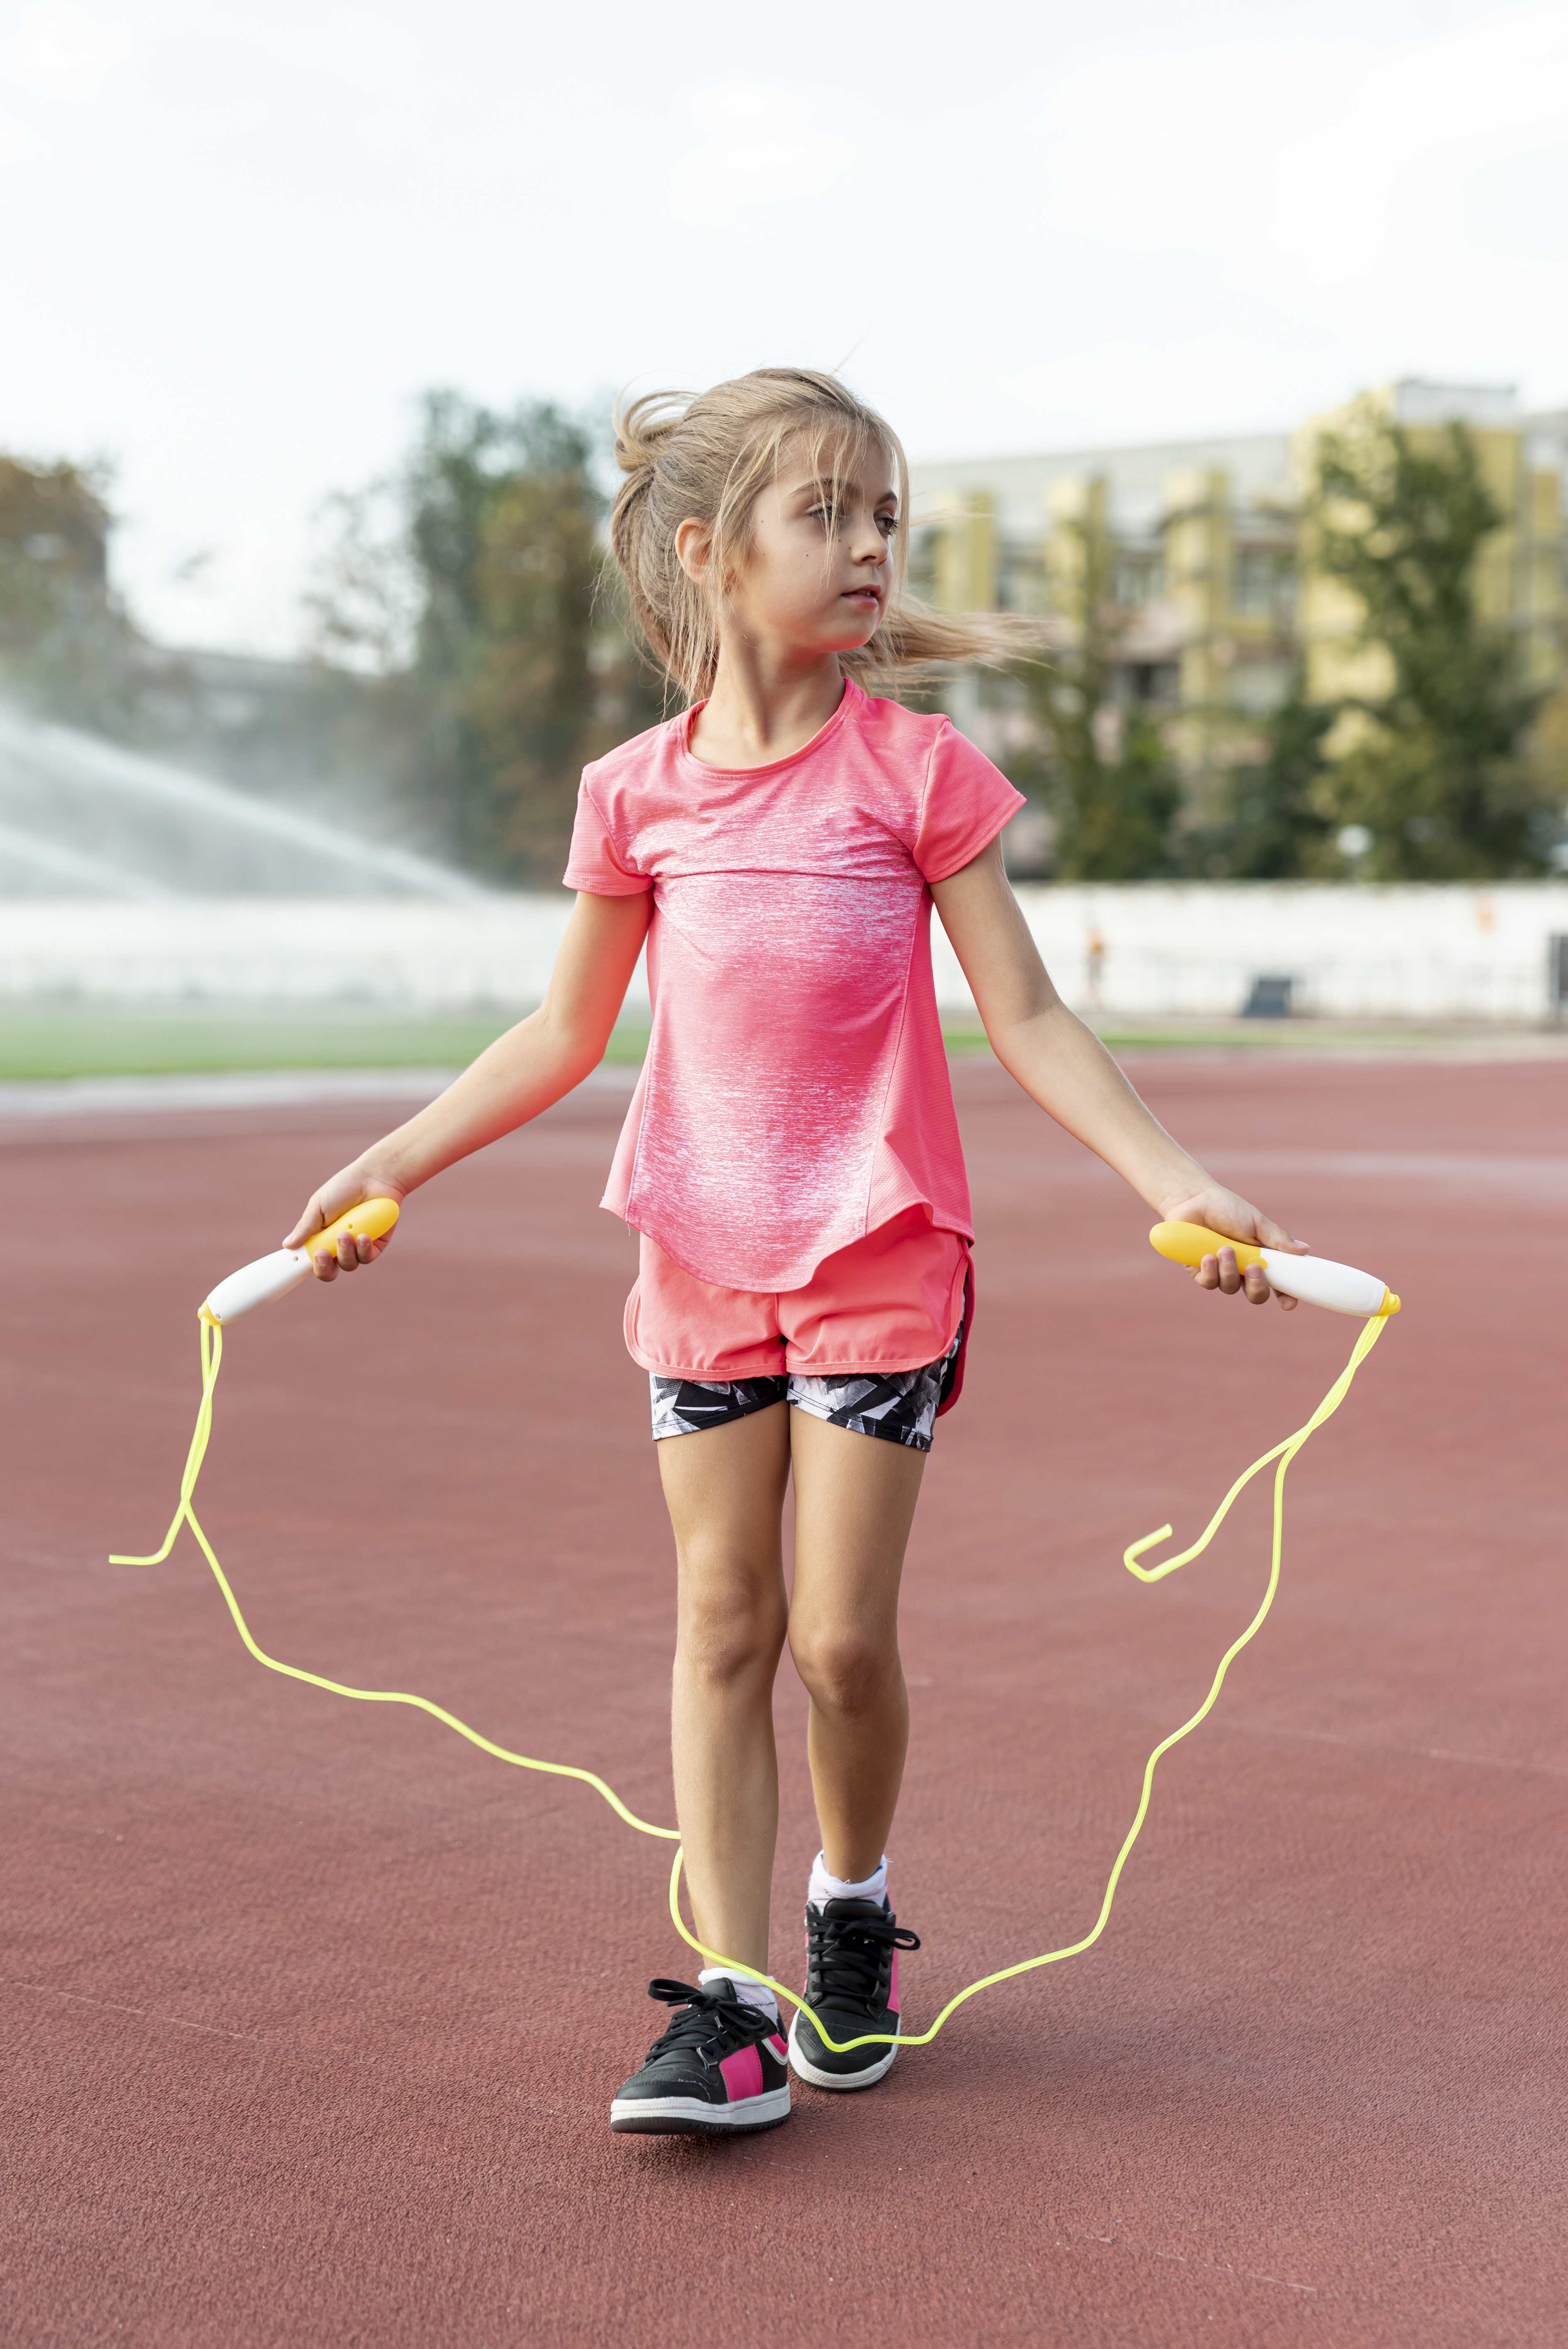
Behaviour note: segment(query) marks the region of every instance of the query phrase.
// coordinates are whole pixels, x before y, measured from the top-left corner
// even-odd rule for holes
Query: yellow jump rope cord
[[[1123,1556],[1126,1568],[1142,1582],[1156,1583],[1202,1554],[1250,1480],[1277,1459],[1273,1495],[1271,1568],[1265,1593],[1251,1622],[1222,1656],[1204,1702],[1190,1717],[1156,1746],[1146,1762],[1137,1811],[1112,1867],[1096,1921],[1081,1940],[987,1975],[956,1993],[924,2033],[870,2033],[841,2044],[831,2038],[813,2009],[781,1981],[760,1975],[778,1995],[809,2016],[824,2044],[836,2054],[868,2044],[928,2045],[961,2005],[987,1988],[1086,1951],[1106,1929],[1121,1875],[1147,1815],[1156,1769],[1163,1755],[1204,1721],[1217,1701],[1231,1661],[1255,1636],[1269,1614],[1279,1586],[1282,1556],[1284,1479],[1292,1462],[1311,1436],[1338,1408],[1386,1324],[1376,1315],[1364,1325],[1346,1365],[1304,1425],[1255,1461],[1234,1483],[1199,1538],[1188,1549],[1151,1568],[1137,1563],[1142,1554],[1171,1535],[1169,1524],[1127,1547]],[[586,1769],[526,1757],[498,1745],[431,1701],[412,1693],[358,1689],[279,1661],[265,1653],[252,1635],[222,1567],[193,1511],[192,1499],[211,1435],[214,1393],[222,1358],[222,1330],[203,1316],[201,1325],[202,1397],[173,1519],[160,1550],[147,1557],[111,1556],[114,1565],[157,1565],[167,1559],[182,1522],[190,1525],[247,1651],[264,1667],[338,1695],[364,1702],[409,1705],[433,1716],[484,1752],[514,1766],[580,1781],[599,1794],[625,1823],[639,1833],[680,1843],[680,1830],[659,1827],[635,1816],[601,1777]],[[738,1963],[701,1943],[686,1927],[679,1905],[683,1847],[676,1850],[670,1882],[670,1912],[680,1936],[712,1967],[732,1971]]]
[[[110,1565],[156,1565],[167,1560],[182,1523],[188,1523],[215,1578],[242,1640],[255,1661],[274,1671],[345,1697],[369,1702],[409,1705],[431,1715],[494,1758],[525,1769],[576,1780],[594,1788],[628,1826],[644,1834],[679,1841],[679,1829],[664,1829],[639,1818],[603,1780],[591,1771],[523,1756],[496,1744],[438,1704],[414,1693],[357,1689],[268,1657],[254,1639],[221,1564],[193,1511],[192,1499],[211,1435],[213,1399],[223,1353],[223,1330],[203,1316],[201,1327],[202,1399],[182,1482],[178,1506],[161,1549],[148,1557],[110,1556]]]

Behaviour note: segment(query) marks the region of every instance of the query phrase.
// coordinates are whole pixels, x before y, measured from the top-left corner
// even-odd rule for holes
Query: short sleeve
[[[931,752],[913,856],[925,881],[935,884],[952,875],[980,854],[1026,803],[1025,799],[969,740],[947,721],[940,729]]]
[[[611,833],[592,794],[586,772],[580,786],[568,861],[564,876],[565,887],[607,896],[628,895],[651,889],[651,876],[636,872],[618,853]]]

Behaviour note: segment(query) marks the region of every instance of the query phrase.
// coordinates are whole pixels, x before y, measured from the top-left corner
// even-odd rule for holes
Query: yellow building
[[[1565,450],[1562,419],[1521,419],[1507,391],[1482,387],[1450,387],[1405,380],[1367,396],[1366,399],[1309,419],[1293,438],[1294,472],[1303,485],[1314,478],[1318,445],[1325,433],[1355,432],[1360,413],[1381,415],[1407,429],[1417,448],[1438,449],[1453,421],[1463,422],[1470,434],[1483,481],[1504,519],[1480,551],[1475,582],[1477,606],[1483,620],[1516,632],[1522,677],[1528,686],[1550,693],[1563,685],[1568,646],[1568,536],[1564,525]],[[1301,588],[1298,626],[1308,691],[1313,699],[1381,698],[1393,683],[1388,657],[1380,647],[1359,642],[1363,614],[1356,600],[1341,584],[1314,571],[1309,531],[1300,546]]]
[[[947,608],[991,606],[1048,614],[1064,639],[1078,626],[1088,545],[1101,550],[1096,575],[1109,583],[1116,698],[1169,712],[1174,740],[1196,780],[1256,750],[1259,720],[1283,700],[1300,669],[1314,698],[1381,694],[1387,685],[1386,658],[1355,645],[1360,614],[1341,586],[1314,573],[1301,513],[1319,436],[1351,414],[1348,408],[1287,432],[917,466],[912,471],[915,583]],[[1403,381],[1375,396],[1388,415],[1423,435],[1459,419],[1474,433],[1485,478],[1507,520],[1483,549],[1478,588],[1482,614],[1518,631],[1528,680],[1549,693],[1568,686],[1568,584],[1563,500],[1568,475],[1568,411],[1522,415],[1511,390]],[[962,718],[996,754],[1018,717],[1004,687],[969,694]]]

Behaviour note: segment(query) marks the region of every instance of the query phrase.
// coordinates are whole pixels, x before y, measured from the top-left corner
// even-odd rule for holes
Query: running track
[[[1384,1272],[1407,1300],[1343,1411],[1293,1472],[1283,1594],[1206,1727],[1168,1759],[1106,1938],[1090,1956],[986,1994],[870,2095],[796,2095],[788,2127],[728,2147],[609,2136],[607,2100],[660,2023],[642,1982],[692,1963],[662,1916],[669,1847],[632,1837],[588,1791],[504,1769],[415,1713],[349,1704],[263,1673],[245,1657],[188,1536],[162,1569],[109,1568],[108,1551],[157,1546],[195,1402],[195,1305],[213,1278],[272,1241],[310,1184],[389,1120],[363,1104],[7,1128],[9,1560],[5,1579],[4,2341],[22,2344],[362,2344],[940,2343],[1464,2344],[1568,2340],[1563,2152],[1564,1498],[1562,1371],[1567,1063],[1359,1064],[1198,1055],[1144,1061],[1138,1078],[1171,1127],[1317,1247]],[[1121,1571],[1122,1545],[1170,1517],[1189,1535],[1244,1463],[1303,1418],[1342,1364],[1355,1324],[1202,1299],[1146,1247],[1147,1215],[988,1064],[958,1070],[981,1227],[978,1328],[964,1403],[941,1427],[906,1587],[916,1744],[893,1855],[897,1905],[927,1944],[905,1975],[912,2020],[977,1973],[1076,1936],[1090,1923],[1150,1744],[1188,1713],[1263,1587],[1265,1497],[1204,1561],[1151,1590]],[[671,1574],[639,1380],[618,1334],[633,1243],[595,1204],[622,1102],[607,1081],[421,1196],[382,1270],[264,1312],[232,1335],[202,1510],[264,1646],[353,1682],[424,1691],[506,1744],[597,1767],[647,1816],[669,1815],[665,1713]],[[798,1904],[813,1841],[800,1745],[804,1699],[785,1663],[777,1704],[787,1751],[774,1968],[799,1972]]]

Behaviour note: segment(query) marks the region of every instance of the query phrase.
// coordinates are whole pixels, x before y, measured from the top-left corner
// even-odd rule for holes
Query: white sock
[[[838,1879],[826,1870],[824,1854],[820,1850],[812,1867],[808,1889],[808,1905],[820,1908],[826,1900],[836,1899],[861,1899],[880,1901],[887,1897],[888,1858],[884,1854],[877,1868],[866,1879],[857,1882]]]
[[[736,1996],[742,2002],[764,2010],[777,2023],[779,2015],[776,1995],[765,1983],[740,1969],[707,1968],[699,1972],[698,1982],[703,1987],[717,1980],[727,1979],[732,1982]]]

